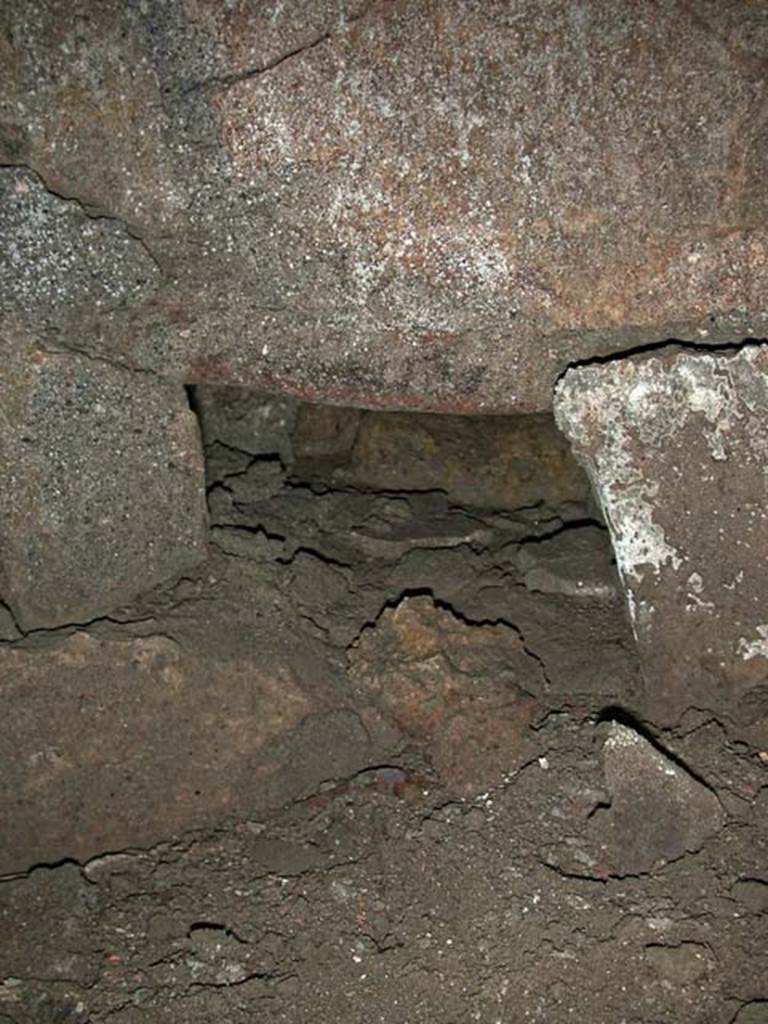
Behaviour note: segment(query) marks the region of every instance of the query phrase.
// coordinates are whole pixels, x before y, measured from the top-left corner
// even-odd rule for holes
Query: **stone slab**
[[[207,540],[203,458],[197,423],[181,386],[74,354],[45,352],[14,337],[0,337],[0,573],[0,596],[24,631],[85,622],[108,614],[157,583],[178,576],[205,557]]]
[[[526,587],[532,591],[548,594],[559,594],[591,600],[611,601],[619,596],[619,587],[609,539],[604,529],[590,525],[576,525],[550,537],[524,544],[519,550],[517,560]]]
[[[333,409],[306,404],[300,407],[294,439],[294,475],[300,478],[324,477],[339,486],[376,490],[444,491],[455,504],[482,508],[514,510],[538,505],[553,508],[569,505],[584,506],[589,500],[589,484],[550,415],[466,417]]]
[[[632,0],[578,5],[562,0],[397,0],[388,3],[185,0],[149,0],[140,4],[10,0],[3,8],[0,36],[0,162],[32,168],[53,194],[78,198],[88,211],[120,221],[154,256],[161,274],[148,297],[79,319],[75,334],[28,307],[31,325],[99,356],[192,383],[236,383],[344,404],[466,412],[546,410],[556,378],[569,363],[672,337],[700,340],[764,334],[768,318],[765,52],[768,12],[762,3],[668,0],[649,8]]]
[[[648,684],[648,710],[654,722],[673,724],[689,709],[712,713],[764,742],[768,725],[768,578],[765,569],[768,535],[768,346],[757,344],[715,354],[672,347],[652,354],[569,370],[560,384],[554,400],[557,420],[589,474],[609,527]]]
[[[305,641],[300,652],[267,653],[263,644],[223,649],[211,633],[179,642],[161,634],[119,639],[79,632],[37,649],[0,650],[0,691],[7,727],[0,732],[0,754],[4,768],[0,788],[0,814],[5,825],[0,840],[0,875],[70,858],[80,861],[114,850],[145,847],[192,830],[217,825],[230,816],[256,817],[287,802],[311,794],[326,780],[350,775],[385,757],[354,713],[344,710],[321,652]]]

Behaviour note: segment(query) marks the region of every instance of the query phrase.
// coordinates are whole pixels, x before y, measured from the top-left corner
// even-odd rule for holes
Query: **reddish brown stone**
[[[253,75],[224,89],[217,100],[236,172],[243,183],[272,182],[294,167],[300,187],[281,190],[283,216],[301,227],[309,251],[323,245],[348,252],[349,303],[369,330],[401,326],[417,311],[422,325],[408,331],[423,346],[445,348],[444,332],[501,326],[515,333],[515,318],[541,318],[555,328],[594,329],[702,318],[708,314],[717,277],[720,308],[750,308],[763,303],[765,238],[760,221],[744,202],[746,189],[762,189],[758,167],[749,161],[751,134],[733,137],[733,119],[761,93],[761,86],[738,61],[715,60],[717,27],[692,18],[681,3],[655,9],[653,18],[633,4],[583,8],[577,16],[569,4],[424,2],[402,1],[374,6],[366,17],[266,75]],[[681,75],[674,40],[682,30],[689,51],[685,74]]]
[[[360,16],[369,5],[368,0],[300,0],[260,0],[255,4],[249,0],[237,0],[224,4],[216,0],[185,0],[186,13],[192,25],[198,25],[217,40],[226,54],[226,64],[230,74],[237,76],[251,74],[273,67],[291,55],[324,40],[346,21]]]
[[[362,697],[366,697],[429,757],[443,784],[469,792],[498,783],[532,753],[533,745],[528,726],[538,706],[530,693],[542,689],[541,667],[525,650],[519,634],[510,626],[502,624],[468,624],[427,597],[406,598],[383,613],[377,624],[365,631],[350,653],[351,676]]]
[[[764,332],[768,316],[765,68],[762,52],[767,13],[759,3],[669,0],[650,9],[631,0],[611,4],[492,0],[266,3],[177,0],[160,5],[12,0],[0,63],[0,151],[5,162],[30,165],[57,192],[79,197],[88,208],[124,219],[152,250],[165,275],[156,296],[134,309],[78,319],[77,337],[49,322],[58,342],[189,382],[214,379],[354,404],[469,412],[546,410],[554,381],[568,363],[674,336],[702,340]]]
[[[75,197],[92,208],[123,219],[140,228],[180,225],[190,198],[175,168],[169,122],[163,109],[160,82],[146,54],[146,36],[126,5],[107,3],[100,9],[84,0],[67,5],[56,0],[32,6],[12,0],[4,14],[15,31],[0,40],[0,161],[27,165],[40,174],[54,193]]]

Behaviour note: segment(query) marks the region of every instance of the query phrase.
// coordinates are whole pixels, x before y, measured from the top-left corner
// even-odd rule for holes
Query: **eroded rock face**
[[[591,477],[611,534],[650,688],[654,721],[675,722],[689,707],[713,711],[757,736],[764,736],[768,711],[768,633],[764,560],[768,544],[767,482],[768,347],[754,344],[738,351],[713,354],[677,350],[568,371],[556,394],[556,417]]]
[[[141,596],[88,627],[45,631],[22,638],[0,604],[0,661],[0,684],[5,724],[0,740],[0,819],[14,822],[0,837],[0,874],[72,857],[80,861],[108,850],[142,847],[229,819],[259,821],[287,803],[312,800],[322,807],[349,786],[398,787],[403,798],[437,784],[453,799],[477,800],[492,787],[510,785],[520,767],[544,752],[539,725],[549,712],[567,705],[578,719],[634,694],[639,675],[619,600],[565,588],[552,595],[526,587],[521,556],[531,547],[570,539],[578,556],[580,529],[568,528],[547,508],[500,514],[476,508],[447,508],[443,495],[322,490],[320,494],[291,482],[275,460],[217,447],[209,464],[213,522],[207,560],[148,592],[140,574],[131,581]],[[227,434],[227,411],[234,415],[233,431],[258,420],[236,404],[208,410],[217,435]],[[251,442],[272,448],[275,435],[270,432]],[[559,544],[561,579],[568,559]],[[70,581],[49,584],[54,595]]]
[[[631,0],[613,4],[491,0],[310,3],[148,0],[140,5],[11,1],[0,22],[0,162],[34,169],[53,193],[78,198],[89,212],[119,218],[153,255],[160,275],[142,301],[79,319],[76,337],[29,308],[25,314],[35,330],[58,331],[60,343],[182,380],[239,383],[344,403],[465,411],[544,410],[557,374],[571,361],[671,336],[704,339],[764,330],[766,309],[765,77],[762,50],[768,15],[761,4],[665,1],[649,12]]]
[[[0,340],[0,478],[0,595],[24,630],[53,627],[106,615],[148,588],[195,565],[205,556],[207,539],[202,453],[196,420],[187,405],[183,388],[81,356],[45,352],[17,338]]]
[[[426,752],[444,786],[470,791],[496,782],[518,769],[533,748],[528,727],[539,706],[531,694],[545,687],[540,664],[526,651],[518,631],[506,624],[468,624],[427,597],[404,598],[395,608],[385,610],[377,624],[364,632],[350,654],[350,672],[354,688]]]
[[[542,504],[555,509],[572,504],[583,510],[590,498],[588,481],[550,415],[510,417],[465,417],[335,409],[304,404],[299,411],[293,445],[295,460],[293,471],[298,478],[326,477],[336,485],[368,490],[444,491],[450,501],[467,506],[513,510]]]
[[[526,587],[533,591],[610,601],[620,592],[611,551],[605,543],[605,531],[595,526],[581,525],[525,546],[518,554],[518,561]]]
[[[284,396],[262,394],[249,388],[226,387],[193,388],[192,403],[199,418],[204,444],[220,446],[253,456],[274,456],[287,466],[292,462],[294,429],[300,406],[296,401]]]

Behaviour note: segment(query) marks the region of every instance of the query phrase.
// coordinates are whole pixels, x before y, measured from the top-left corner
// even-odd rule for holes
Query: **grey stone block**
[[[106,615],[154,584],[181,574],[204,556],[206,544],[203,461],[196,420],[187,405],[183,388],[80,356],[44,353],[12,342],[0,345],[0,479],[0,594],[23,630],[54,627]]]
[[[566,374],[554,397],[557,420],[589,474],[609,527],[648,683],[649,713],[654,721],[674,724],[689,708],[703,709],[737,725],[754,743],[768,739],[768,582],[764,568],[768,545],[768,345],[753,344],[734,351],[706,353],[673,347],[651,355],[574,369]]]

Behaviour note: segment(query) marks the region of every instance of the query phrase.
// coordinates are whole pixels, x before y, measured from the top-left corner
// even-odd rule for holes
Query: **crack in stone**
[[[0,641],[0,650],[6,648],[20,647],[26,640],[48,637],[62,636],[74,632],[86,631],[101,624],[128,627],[157,621],[154,615],[138,616],[134,618],[118,618],[113,615],[104,615],[86,621],[65,623],[59,626],[51,627],[39,627],[25,631],[17,625],[20,637],[10,640]],[[162,633],[152,633],[151,636],[164,637],[168,639],[174,639]],[[2,607],[8,607],[4,603]]]
[[[704,354],[721,354],[736,353],[746,348],[759,346],[768,343],[768,338],[750,337],[737,341],[721,342],[695,342],[671,337],[666,339],[651,341],[608,353],[570,361],[558,375],[553,391],[557,391],[559,385],[571,370],[608,364],[659,353],[686,351]]]
[[[161,277],[164,273],[162,265],[144,237],[140,234],[122,218],[114,214],[100,210],[96,212],[81,199],[77,195],[60,192],[52,188],[38,169],[29,163],[0,163],[0,170],[20,170],[33,175],[37,178],[44,190],[51,196],[63,202],[73,203],[87,219],[96,222],[104,222],[117,224],[121,227],[129,238],[136,242],[155,267]]]
[[[327,41],[344,33],[348,27],[366,17],[379,1],[373,0],[364,9],[357,14],[343,19],[339,28],[327,30],[310,41],[276,57],[271,61],[229,74],[213,76],[191,84],[181,91],[181,96],[208,89],[219,89],[225,91],[238,84],[260,77],[277,69],[284,64],[315,49]]]

